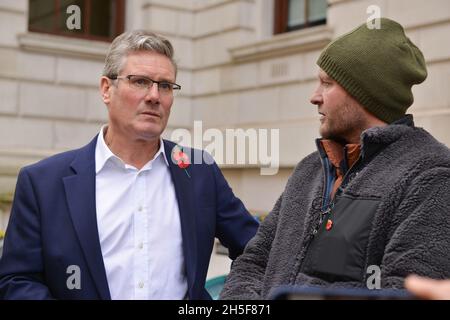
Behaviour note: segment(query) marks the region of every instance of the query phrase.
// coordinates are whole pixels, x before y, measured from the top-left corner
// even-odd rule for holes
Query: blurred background
[[[309,98],[316,85],[317,66],[315,62],[323,47],[337,36],[366,21],[375,11],[368,11],[369,6],[378,6],[381,16],[397,19],[405,28],[407,34],[424,53],[430,73],[425,83],[414,88],[415,101],[409,111],[414,114],[417,123],[450,147],[450,1],[444,0],[136,0],[0,0],[0,239],[6,227],[17,175],[20,167],[61,151],[80,147],[89,142],[107,120],[106,108],[101,101],[98,87],[106,51],[111,40],[125,30],[146,29],[164,35],[172,41],[179,66],[177,81],[183,88],[175,100],[165,137],[169,138],[172,131],[178,128],[192,129],[194,120],[203,120],[203,130],[210,128],[280,129],[280,169],[276,175],[263,176],[257,165],[223,165],[222,169],[234,191],[253,214],[261,219],[268,213],[281,193],[292,170],[299,160],[314,150],[314,140],[318,135],[317,108],[309,103]],[[208,279],[228,273],[230,262],[219,243],[211,261]],[[67,23],[74,11],[67,13],[69,5],[78,5],[81,14],[80,29],[68,30]]]

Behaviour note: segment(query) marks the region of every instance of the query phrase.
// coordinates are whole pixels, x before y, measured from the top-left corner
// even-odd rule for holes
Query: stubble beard
[[[332,118],[326,117],[325,121],[320,128],[320,133],[323,139],[327,139],[332,140],[344,145],[353,142],[351,141],[357,134],[358,138],[366,126],[366,120],[360,106],[353,103],[347,99],[338,109],[339,111],[334,114]]]

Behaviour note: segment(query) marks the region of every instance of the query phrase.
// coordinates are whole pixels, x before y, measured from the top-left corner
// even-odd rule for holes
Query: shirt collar
[[[96,175],[102,170],[105,165],[110,159],[124,166],[125,162],[113,153],[112,152],[107,145],[104,139],[104,133],[108,125],[103,125],[98,135],[95,153]],[[160,156],[164,159],[164,163],[169,167],[169,161],[168,163],[166,152],[165,154],[164,141],[160,136],[160,145],[159,149],[153,158],[146,164],[144,166],[141,170],[148,167],[155,160]]]
[[[321,139],[320,143],[329,159],[335,168],[341,168],[341,163],[345,156],[347,161],[347,165],[349,168],[355,163],[358,158],[360,154],[360,144],[346,144],[345,147],[339,143],[335,141],[326,139]]]

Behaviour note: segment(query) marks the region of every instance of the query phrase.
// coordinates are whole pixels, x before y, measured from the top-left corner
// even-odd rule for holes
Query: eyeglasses
[[[156,81],[144,76],[136,75],[128,75],[126,76],[116,76],[108,77],[113,80],[127,79],[129,83],[132,88],[143,92],[148,90],[152,88],[154,83],[157,83],[159,93],[163,95],[172,95],[180,90],[181,90],[181,86],[177,84],[166,81]]]

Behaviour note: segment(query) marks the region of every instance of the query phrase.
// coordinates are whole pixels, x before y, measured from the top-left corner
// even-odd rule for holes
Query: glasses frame
[[[143,78],[148,80],[152,83],[151,84],[147,89],[147,90],[153,87],[153,84],[157,83],[158,90],[161,94],[160,83],[166,84],[170,84],[172,87],[172,94],[177,91],[181,90],[181,86],[175,83],[170,82],[165,80],[161,81],[157,81],[150,78],[146,76],[140,75],[136,75],[132,74],[130,75],[122,76],[118,76],[116,75],[108,77],[108,78],[112,80],[127,79],[130,84],[131,77],[138,77]]]

